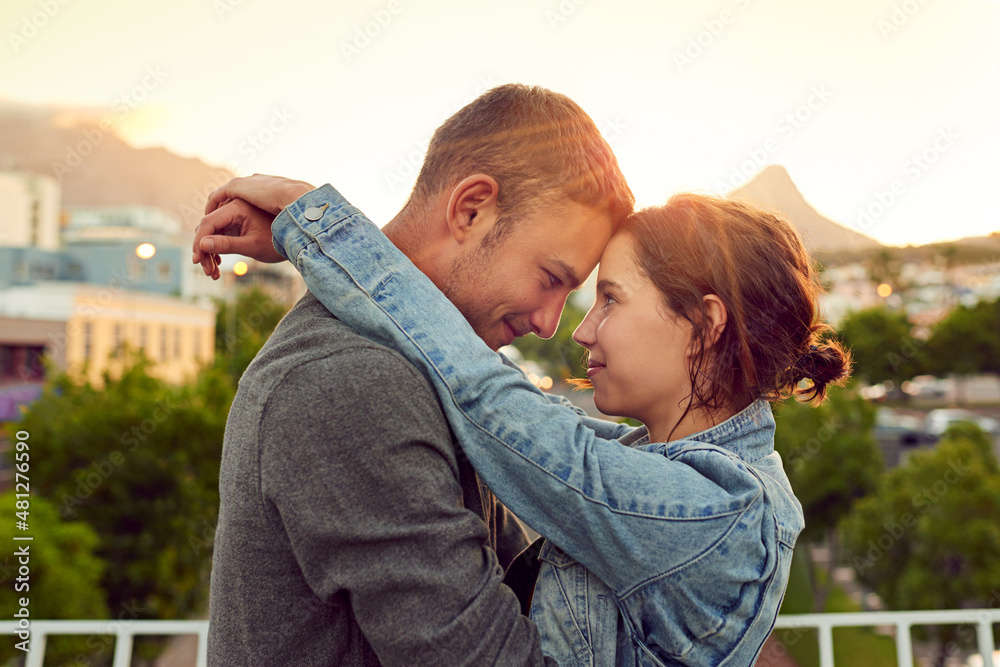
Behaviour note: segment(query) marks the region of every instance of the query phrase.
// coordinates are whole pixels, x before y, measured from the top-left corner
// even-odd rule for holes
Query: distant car
[[[943,380],[930,375],[916,376],[911,380],[902,383],[902,391],[910,396],[923,399],[944,398],[947,394],[953,383],[948,380]]]
[[[890,381],[885,382],[862,388],[861,393],[862,397],[872,402],[879,403],[885,402],[889,400],[898,401],[909,399],[909,395],[904,392],[901,387]]]
[[[914,416],[899,414],[888,408],[879,408],[876,416],[875,435],[880,442],[895,441],[904,446],[917,446],[926,439],[924,435],[921,420]]]
[[[960,422],[970,422],[976,425],[988,435],[995,437],[1000,433],[1000,421],[989,417],[980,416],[968,410],[958,409],[937,409],[929,412],[925,418],[924,430],[929,436],[940,437],[953,424]]]

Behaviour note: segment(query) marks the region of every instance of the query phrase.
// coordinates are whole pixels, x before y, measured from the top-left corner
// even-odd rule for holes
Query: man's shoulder
[[[312,381],[316,392],[320,393],[331,384],[355,390],[379,384],[384,392],[396,393],[395,387],[405,384],[409,392],[414,384],[432,392],[431,385],[415,366],[400,353],[368,338],[336,318],[308,291],[285,316],[248,368],[240,382],[241,386],[253,386],[257,392],[268,394],[281,388],[292,377]]]

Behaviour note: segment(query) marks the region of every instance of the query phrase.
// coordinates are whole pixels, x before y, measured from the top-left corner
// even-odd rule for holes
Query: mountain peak
[[[821,215],[808,203],[794,183],[786,169],[780,165],[768,165],[747,183],[726,195],[730,199],[748,202],[784,216],[799,230],[807,247],[815,255],[855,254],[880,248],[881,244],[873,239]]]

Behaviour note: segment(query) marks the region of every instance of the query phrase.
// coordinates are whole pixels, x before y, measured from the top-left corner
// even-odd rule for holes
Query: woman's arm
[[[651,575],[681,564],[712,546],[760,495],[760,487],[737,464],[711,445],[693,445],[684,464],[660,454],[598,438],[573,410],[552,403],[517,371],[509,367],[477,337],[470,325],[438,289],[359,212],[328,184],[303,196],[280,213],[272,226],[275,248],[295,263],[313,294],[339,318],[368,337],[398,350],[427,375],[439,394],[447,417],[468,457],[488,485],[514,513],[617,590],[626,590]],[[689,463],[702,454],[713,462],[702,469]]]

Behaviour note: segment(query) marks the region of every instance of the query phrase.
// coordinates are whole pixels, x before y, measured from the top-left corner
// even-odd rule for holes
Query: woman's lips
[[[588,378],[591,378],[606,367],[602,364],[591,363],[588,367],[587,372]]]

